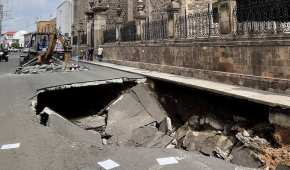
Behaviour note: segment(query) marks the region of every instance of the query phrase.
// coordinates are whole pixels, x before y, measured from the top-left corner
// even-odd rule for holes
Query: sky
[[[6,9],[4,6],[4,11],[8,11],[7,17],[4,18],[3,25],[3,32],[12,31],[17,31],[24,30],[29,32],[34,30],[35,32],[36,28],[35,22],[40,19],[46,19],[50,18],[55,17],[56,9],[58,5],[60,5],[63,0],[3,0],[1,1],[6,1]]]

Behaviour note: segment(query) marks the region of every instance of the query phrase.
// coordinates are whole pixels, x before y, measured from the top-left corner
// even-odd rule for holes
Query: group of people
[[[80,56],[82,60],[84,60],[93,61],[94,53],[94,48],[88,48],[86,51],[82,50],[80,52]],[[96,60],[98,61],[102,61],[103,59],[103,50],[104,50],[103,48],[99,46],[97,50]]]

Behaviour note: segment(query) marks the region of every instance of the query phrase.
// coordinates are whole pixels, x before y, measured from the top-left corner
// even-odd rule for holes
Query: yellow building
[[[56,19],[54,18],[55,19],[44,21],[38,21],[37,24],[37,32],[42,33],[49,33],[53,32],[56,28]]]

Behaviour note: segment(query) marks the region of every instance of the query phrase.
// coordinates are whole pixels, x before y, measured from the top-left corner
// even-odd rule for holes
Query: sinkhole
[[[39,114],[47,107],[69,120],[76,125],[88,131],[93,131],[99,134],[103,141],[102,145],[122,145],[134,147],[149,147],[172,148],[184,150],[191,152],[198,152],[204,155],[221,159],[246,167],[259,168],[265,165],[266,159],[256,160],[256,156],[266,156],[262,154],[276,155],[264,150],[257,152],[257,148],[248,147],[248,145],[258,146],[262,144],[275,151],[281,149],[281,147],[274,137],[275,128],[269,121],[269,113],[272,107],[246,100],[181,85],[175,83],[152,79],[147,79],[147,82],[129,81],[124,81],[117,83],[109,82],[105,82],[94,85],[68,85],[63,88],[60,87],[43,91],[37,95],[36,113]],[[278,162],[270,166],[277,166]],[[122,139],[122,144],[117,142]],[[161,114],[165,113],[165,119]],[[250,141],[250,144],[244,142]],[[158,120],[161,116],[162,120]]]
[[[126,90],[136,85],[136,81],[126,81],[121,83],[105,83],[97,85],[85,86],[81,87],[71,86],[73,87],[68,86],[63,89],[50,90],[39,93],[37,96],[36,114],[38,115],[42,112],[45,107],[47,107],[53,110],[64,117],[71,120],[74,119],[95,115],[103,109],[119,96]]]

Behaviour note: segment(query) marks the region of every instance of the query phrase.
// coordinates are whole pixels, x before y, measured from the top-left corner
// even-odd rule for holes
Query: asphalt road
[[[173,169],[196,170],[203,169],[225,170],[236,169],[237,167],[215,159],[210,159],[196,154],[176,150],[158,149],[104,147],[103,149],[99,149],[86,143],[79,143],[61,135],[52,129],[40,125],[36,116],[30,105],[31,105],[30,97],[39,89],[53,86],[73,83],[78,82],[94,81],[120,78],[125,77],[133,79],[144,78],[138,75],[132,74],[98,66],[87,65],[90,69],[90,71],[70,73],[49,73],[37,75],[14,75],[13,73],[18,63],[18,55],[11,56],[9,63],[0,63],[0,146],[4,144],[21,143],[20,147],[16,149],[6,150],[0,150],[0,170],[90,170],[101,169],[97,162],[108,159],[112,159],[121,165],[116,169],[133,170],[146,170]],[[181,158],[179,164],[166,166],[159,166],[156,161],[157,158],[171,156]]]
[[[19,64],[19,54],[15,53],[11,53],[13,54],[8,54],[10,55],[9,57],[10,61],[8,63],[4,62],[0,62],[0,75],[8,73],[13,73],[15,71],[15,67]]]

